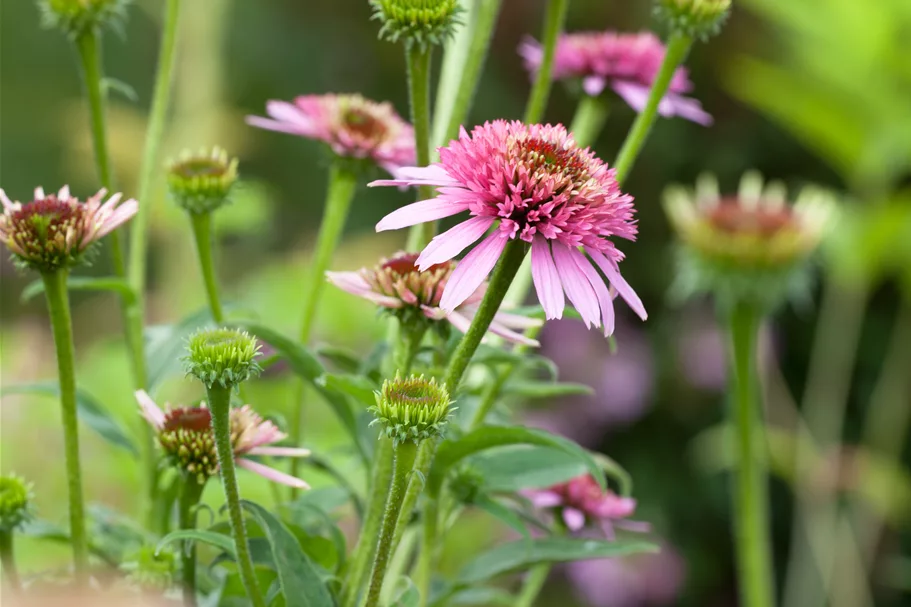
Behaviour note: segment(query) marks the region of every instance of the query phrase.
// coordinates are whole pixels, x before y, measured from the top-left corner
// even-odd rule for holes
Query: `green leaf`
[[[312,562],[302,549],[297,540],[288,529],[273,515],[257,504],[244,500],[242,504],[260,525],[270,542],[283,595],[287,604],[303,607],[333,607],[333,600]]]
[[[369,407],[376,405],[376,398],[375,393],[378,388],[375,384],[368,379],[362,376],[347,374],[326,374],[316,380],[317,384],[322,386],[331,391],[353,397],[361,403]]]
[[[543,488],[567,481],[586,472],[586,466],[576,455],[550,447],[519,445],[511,447],[505,447],[475,456],[470,464],[484,479],[483,487],[490,492],[515,492],[531,488]]]
[[[437,497],[447,474],[455,464],[470,456],[492,448],[519,444],[535,445],[555,448],[565,453],[574,455],[588,470],[594,477],[602,488],[606,488],[606,479],[603,471],[589,453],[570,440],[541,430],[517,426],[486,426],[477,429],[456,440],[447,440],[440,444],[428,480],[427,490],[430,497]]]
[[[77,414],[80,421],[84,423],[111,444],[126,450],[134,456],[138,456],[138,451],[132,440],[119,424],[96,399],[86,392],[76,388]],[[36,394],[60,398],[59,385],[55,382],[46,382],[37,384],[8,386],[0,389],[0,395],[21,394]]]
[[[126,303],[131,304],[135,302],[135,295],[132,289],[124,279],[116,277],[90,277],[70,276],[67,280],[67,289],[73,291],[111,291],[117,293]],[[20,296],[20,302],[25,303],[44,292],[44,280],[38,279],[25,287]]]
[[[458,575],[457,582],[466,585],[476,584],[501,574],[528,568],[539,564],[565,562],[621,556],[625,555],[658,551],[658,546],[652,543],[641,541],[614,540],[610,541],[605,540],[559,537],[552,537],[533,540],[532,542],[518,541],[500,545],[476,557],[464,567]]]
[[[361,361],[357,358],[356,354],[346,349],[329,345],[323,345],[316,348],[316,352],[318,356],[334,365],[344,372],[351,373],[357,373],[361,367]]]
[[[573,383],[557,383],[536,381],[525,379],[508,382],[502,389],[503,396],[517,396],[525,398],[552,398],[571,395],[589,395],[594,393],[593,389],[585,384]]]
[[[389,603],[390,606],[399,607],[418,607],[420,603],[420,593],[411,579],[405,576],[401,576],[396,580],[391,593],[392,599]]]
[[[161,539],[156,546],[156,552],[160,550],[170,543],[182,540],[187,540],[206,543],[220,549],[229,555],[232,559],[236,558],[235,546],[232,537],[224,534],[211,531],[194,529],[186,529],[172,532]]]
[[[482,510],[499,520],[523,536],[526,541],[530,541],[531,537],[527,528],[523,522],[522,518],[509,508],[485,495],[478,495],[472,504]]]

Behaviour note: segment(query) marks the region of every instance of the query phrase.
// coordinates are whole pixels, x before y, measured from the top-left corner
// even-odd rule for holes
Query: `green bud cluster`
[[[75,38],[88,31],[106,25],[119,29],[122,25],[126,18],[126,10],[131,0],[39,0],[38,5],[42,15],[42,25],[47,28],[60,30],[70,37]]]
[[[31,501],[32,497],[31,486],[18,476],[12,475],[0,477],[0,532],[7,533],[12,532],[30,519],[32,515]]]
[[[423,48],[428,46],[441,44],[452,35],[455,26],[458,22],[456,18],[461,9],[458,0],[370,0],[374,10],[373,19],[383,22],[378,37],[393,42],[404,40],[406,45],[417,44]]]
[[[195,376],[209,388],[216,384],[226,388],[231,388],[259,374],[261,370],[255,359],[259,356],[260,346],[255,338],[246,332],[235,329],[224,328],[198,331],[189,338],[188,355],[184,359],[187,374]]]
[[[202,150],[196,155],[184,149],[176,161],[169,161],[167,169],[167,177],[170,195],[176,204],[190,213],[199,214],[211,212],[230,201],[230,195],[238,176],[237,170],[238,159],[229,157],[226,151],[215,146],[212,150]]]
[[[393,440],[395,445],[409,441],[416,443],[442,436],[453,410],[447,388],[433,378],[427,379],[422,375],[385,381],[380,391],[376,393],[376,406],[369,409],[377,417],[371,424],[381,423],[384,433]]]
[[[705,40],[719,32],[729,12],[731,0],[657,0],[654,10],[657,17],[665,23],[674,32],[680,33],[690,37]]]
[[[199,484],[204,484],[208,478],[217,474],[218,464],[213,431],[211,427],[211,411],[204,407],[186,407],[169,410],[166,414],[165,422],[158,436],[159,441],[171,464],[194,477]]]
[[[169,550],[159,550],[154,546],[143,546],[127,557],[119,568],[127,573],[127,581],[146,592],[162,593],[170,589],[174,583],[176,568],[176,561],[175,554]]]

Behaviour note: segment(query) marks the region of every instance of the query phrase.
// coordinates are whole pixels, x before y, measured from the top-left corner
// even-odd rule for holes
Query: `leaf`
[[[361,361],[357,358],[356,354],[346,349],[329,345],[323,345],[316,348],[316,352],[318,356],[328,361],[343,371],[349,373],[357,373],[362,365]]]
[[[594,393],[592,388],[584,384],[563,382],[565,383],[559,383],[545,382],[523,379],[508,382],[502,389],[503,396],[517,396],[527,398],[552,398],[571,395],[590,395]]]
[[[497,546],[473,559],[460,572],[457,579],[458,583],[467,585],[479,583],[498,575],[544,563],[554,563],[622,556],[633,554],[659,551],[658,546],[652,543],[636,540],[605,540],[559,537],[552,537],[534,540],[530,542],[522,541],[511,542]]]
[[[512,447],[503,447],[490,452],[477,455],[472,460],[471,466],[484,478],[483,487],[490,492],[516,492],[524,489],[548,487],[566,481],[585,473],[586,465],[573,454],[550,447],[520,445]]]
[[[361,403],[369,407],[376,405],[376,398],[375,391],[378,389],[376,385],[368,379],[362,376],[347,374],[325,374],[316,380],[317,384],[337,393],[353,397]]]
[[[71,542],[71,536],[68,529],[54,523],[38,519],[34,519],[25,523],[18,531],[21,535],[32,538],[68,544]],[[93,554],[110,565],[115,566],[121,564],[103,549],[93,540],[89,539],[87,548],[90,553]]]
[[[80,421],[84,423],[111,444],[124,449],[131,453],[134,457],[138,457],[138,451],[132,440],[119,424],[94,397],[77,387],[76,394],[77,414]],[[37,394],[59,398],[60,390],[57,382],[45,382],[36,384],[8,386],[0,389],[0,395],[21,394]]]
[[[125,279],[117,277],[90,277],[70,276],[67,280],[67,288],[71,291],[111,291],[116,293],[127,303],[131,304],[135,302],[135,296],[134,292]],[[20,302],[25,303],[44,292],[44,281],[40,279],[28,284],[21,293]]]
[[[270,543],[283,594],[287,604],[303,607],[333,607],[333,599],[314,566],[290,531],[273,515],[257,504],[244,500],[241,505],[251,513],[265,533]]]
[[[573,455],[581,461],[602,487],[606,489],[606,482],[603,470],[586,451],[573,442],[545,431],[518,426],[486,426],[477,429],[454,441],[448,440],[440,444],[428,480],[427,490],[429,495],[434,498],[438,496],[446,475],[453,466],[468,456],[496,447],[525,444],[551,447]]]
[[[420,603],[420,593],[411,579],[405,576],[401,576],[396,581],[392,589],[392,598],[388,605],[396,607],[418,607]]]
[[[480,495],[475,498],[472,504],[482,510],[499,520],[523,536],[526,541],[530,541],[531,537],[527,528],[523,522],[521,517],[509,508],[485,495]]]
[[[206,530],[188,529],[174,531],[168,534],[159,541],[156,547],[156,553],[169,544],[181,540],[189,540],[208,544],[220,549],[229,555],[232,559],[236,559],[235,545],[232,537],[224,534]]]

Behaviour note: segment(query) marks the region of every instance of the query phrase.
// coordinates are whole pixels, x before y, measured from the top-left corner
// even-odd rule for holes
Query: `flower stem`
[[[13,546],[14,542],[13,536],[14,532],[13,530],[8,531],[0,530],[0,559],[7,582],[12,594],[17,595],[21,593],[22,589],[17,567],[15,562]]]
[[[609,112],[609,105],[607,99],[602,96],[583,95],[578,104],[570,129],[578,146],[584,148],[594,145],[601,133],[607,120]]]
[[[378,606],[386,571],[391,558],[394,533],[401,512],[408,481],[415,463],[418,447],[414,443],[406,441],[394,447],[394,456],[393,473],[386,502],[386,506],[372,571],[369,588],[363,606],[368,607]]]
[[[761,314],[751,305],[742,302],[734,305],[728,317],[729,346],[733,380],[731,410],[737,438],[738,465],[735,484],[734,503],[735,533],[741,602],[744,607],[771,607],[773,603],[773,577],[771,565],[767,504],[768,496],[764,430],[760,411],[758,378],[756,355]]]
[[[427,329],[427,323],[421,322],[414,326],[401,326],[399,337],[395,350],[395,363],[397,372],[406,377],[410,372],[415,358]]]
[[[224,320],[224,313],[219,299],[217,281],[214,268],[213,255],[212,212],[189,213],[202,274],[206,289],[207,296],[213,320],[218,324],[222,324]]]
[[[554,59],[557,43],[565,21],[569,0],[549,0],[544,22],[542,41],[542,60],[526,108],[524,119],[525,124],[534,124],[542,120],[547,104],[552,85],[552,75]]]
[[[394,554],[398,547],[412,518],[412,514],[425,484],[425,480],[434,458],[437,445],[437,441],[428,440],[421,443],[418,449],[414,469],[416,473],[408,484],[398,522],[397,522],[390,552]]]
[[[429,604],[432,571],[438,549],[439,499],[426,499],[422,517],[423,521],[420,550],[414,576],[414,582],[420,597],[420,607],[425,607]]]
[[[68,272],[64,270],[42,274],[57,356],[61,407],[64,436],[65,462],[67,474],[71,538],[76,576],[79,583],[86,583],[88,575],[88,558],[79,447],[76,395],[75,359],[70,309],[66,282]]]
[[[521,591],[514,604],[514,607],[532,607],[544,586],[549,576],[552,566],[549,564],[540,564],[530,569],[524,581]]]
[[[206,484],[198,482],[194,474],[186,474],[182,480],[179,508],[179,527],[183,530],[191,530],[196,528],[196,509]],[[181,552],[184,603],[186,607],[195,607],[197,603],[196,598],[196,542],[188,541]]]
[[[408,76],[409,98],[412,122],[414,126],[416,157],[416,165],[423,167],[430,164],[430,91],[432,47],[423,48],[418,44],[412,44],[406,51],[406,59]],[[409,232],[406,250],[415,251],[422,249],[430,240],[436,232],[436,222],[428,222],[412,226]],[[427,200],[434,196],[433,186],[419,186],[418,191],[418,200]]]
[[[653,125],[657,118],[658,107],[669,87],[674,74],[679,65],[683,63],[692,45],[692,38],[680,33],[673,33],[668,41],[664,58],[659,71],[653,83],[645,106],[634,122],[622,146],[614,165],[618,182],[622,183],[626,178],[645,142]]]
[[[233,450],[230,433],[230,389],[214,384],[207,388],[208,403],[211,410],[212,423],[220,472],[229,514],[230,522],[235,544],[236,557],[241,580],[254,607],[267,607],[259,588],[250,554],[243,514],[240,503],[239,489],[236,474]]]

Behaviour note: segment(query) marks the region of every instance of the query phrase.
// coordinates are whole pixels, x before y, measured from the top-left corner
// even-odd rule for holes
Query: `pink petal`
[[[510,329],[495,320],[489,325],[489,332],[501,337],[511,342],[526,345],[532,347],[540,347],[540,344],[537,340],[529,338],[522,334]]]
[[[552,246],[554,260],[559,277],[567,296],[582,317],[587,327],[595,326],[600,327],[599,303],[597,296],[584,273],[576,265],[570,252],[570,247],[555,241]]]
[[[706,126],[710,126],[713,122],[712,116],[703,110],[700,101],[679,95],[668,93],[662,101],[662,106],[666,102],[668,106],[669,115],[676,115],[701,125]]]
[[[641,112],[645,108],[650,91],[649,87],[629,81],[619,80],[612,81],[612,89],[633,109],[637,112]]]
[[[456,311],[445,314],[446,319],[462,333],[466,333],[471,323],[471,319]]]
[[[535,237],[532,243],[531,261],[533,280],[537,294],[545,313],[546,319],[557,319],[562,318],[565,305],[565,300],[559,276],[552,258],[548,241],[542,237]]]
[[[454,202],[445,198],[434,198],[413,203],[400,208],[384,217],[376,226],[376,232],[402,228],[455,215],[469,208],[469,202]]]
[[[541,509],[559,506],[563,501],[561,496],[554,492],[545,490],[543,491],[536,491],[531,494],[529,498],[533,506]]]
[[[165,414],[144,390],[137,390],[134,394],[136,399],[140,406],[143,417],[156,429],[160,429],[164,427],[165,421]]]
[[[492,217],[473,217],[458,224],[445,232],[434,237],[422,252],[415,262],[421,271],[427,270],[430,266],[450,260],[483,236],[496,219]]]
[[[498,230],[493,233],[485,239],[477,246],[458,264],[448,280],[443,292],[439,307],[445,311],[451,312],[472,295],[479,286],[483,283],[494,267],[503,251],[508,239],[506,235]]]
[[[4,190],[0,188],[0,203],[2,203],[4,211],[9,212],[16,210],[16,204],[11,201],[7,196]]]
[[[589,76],[584,78],[582,84],[584,92],[588,95],[594,97],[599,96],[604,90],[606,86],[606,79],[600,76]]]
[[[498,311],[495,316],[495,320],[505,327],[511,328],[526,329],[539,327],[543,325],[543,320],[501,311]]]
[[[396,169],[393,175],[398,179],[414,180],[430,184],[443,186],[448,185],[458,185],[461,183],[450,176],[448,172],[439,164],[433,164],[425,167],[419,167],[407,166]]]
[[[294,123],[281,122],[257,116],[246,116],[245,121],[248,125],[268,130],[296,135],[304,135],[309,136],[310,133]]]
[[[99,229],[96,235],[96,239],[100,239],[133,217],[138,212],[138,203],[135,199],[130,199],[120,205],[102,225]]]
[[[570,248],[570,253],[579,270],[583,272],[597,296],[602,316],[602,323],[605,337],[609,336],[614,332],[615,318],[613,304],[613,299],[602,277],[594,268],[586,257],[575,248]]]
[[[355,272],[331,272],[327,271],[326,276],[329,282],[347,292],[382,306],[389,308],[401,308],[404,304],[400,299],[375,292],[372,288],[364,279],[361,275]]]
[[[287,457],[308,457],[311,453],[310,449],[287,447],[255,447],[247,452],[252,455]]]
[[[309,489],[310,487],[307,483],[302,480],[279,471],[275,469],[253,461],[243,458],[237,458],[236,464],[269,480],[283,484],[294,488],[303,489]]]
[[[585,523],[585,515],[580,511],[574,508],[564,508],[563,513],[563,518],[568,528],[572,531],[578,531],[584,527]]]
[[[615,264],[598,251],[587,251],[589,255],[598,266],[608,279],[612,285],[635,313],[644,321],[648,318],[647,314],[641,300],[635,292],[622,276]]]

